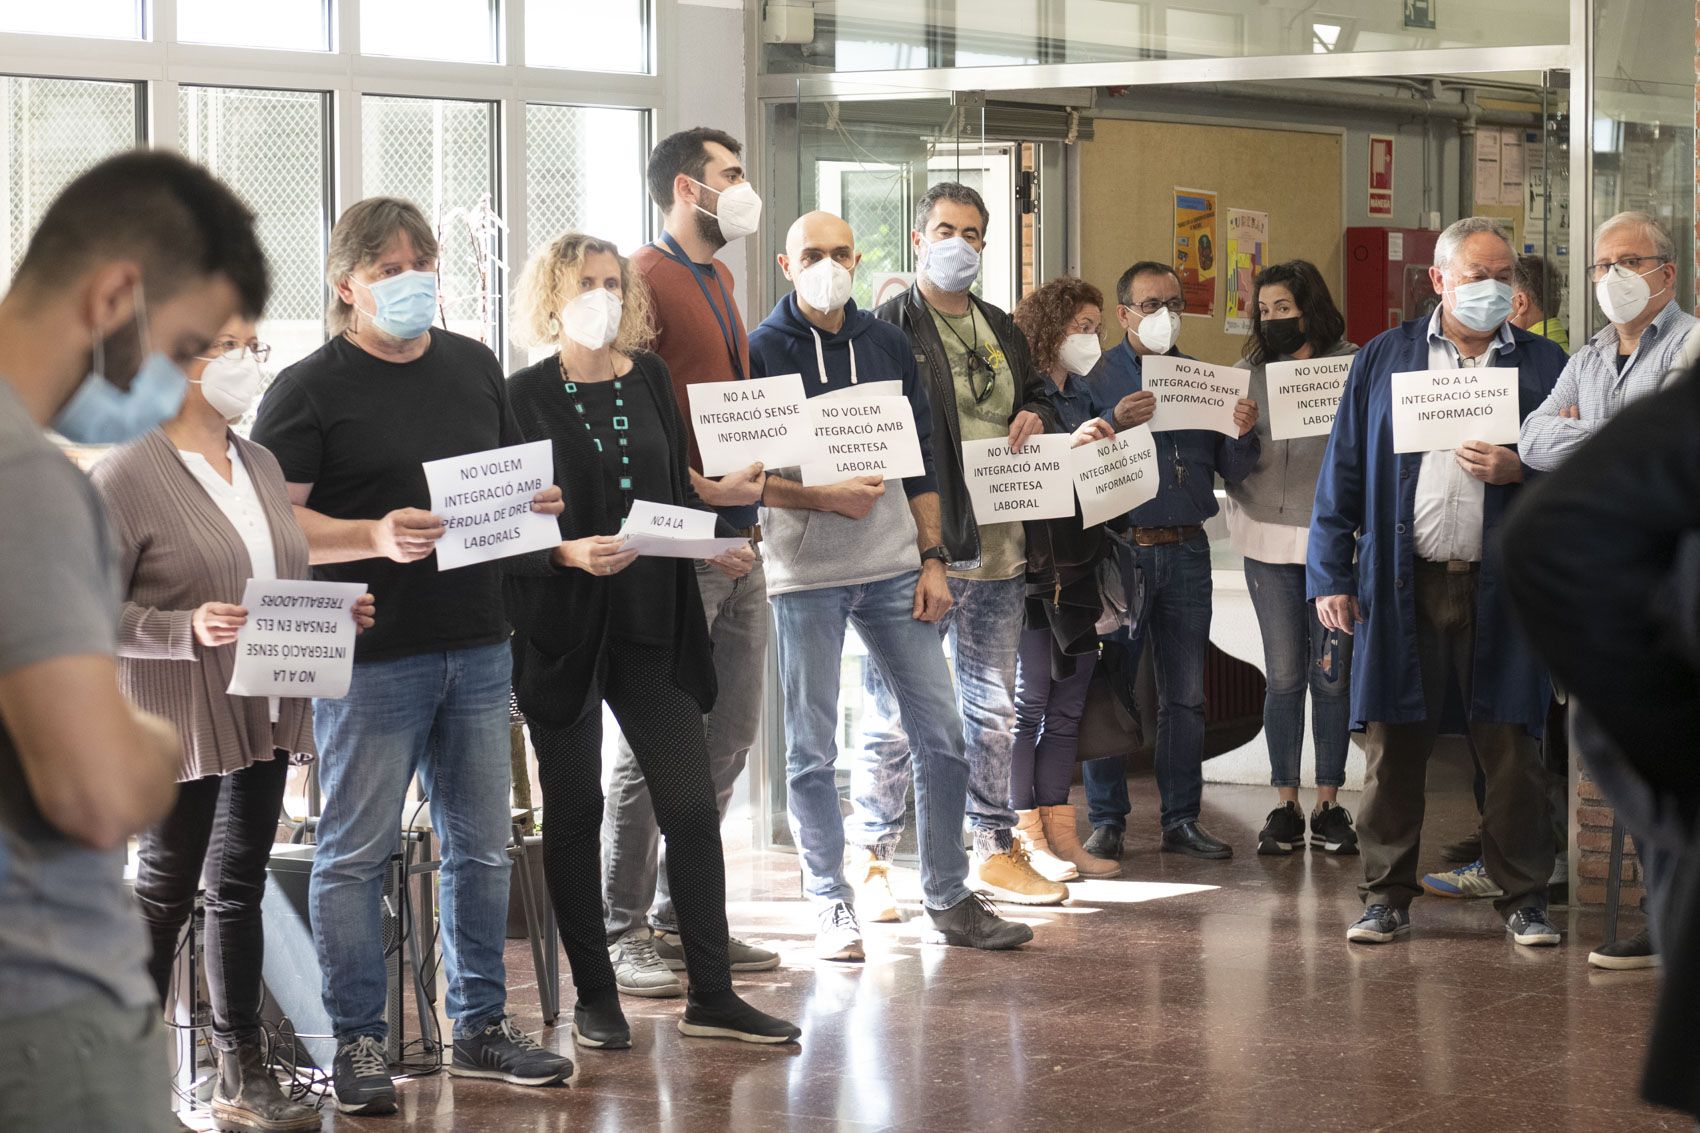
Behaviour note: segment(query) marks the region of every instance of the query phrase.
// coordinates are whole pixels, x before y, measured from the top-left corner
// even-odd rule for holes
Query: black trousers
[[[181,784],[175,807],[160,824],[140,837],[136,893],[153,943],[149,969],[163,1004],[167,993],[180,935],[192,912],[195,894],[204,874],[206,972],[213,1012],[213,1035],[215,1046],[226,1051],[257,1039],[259,1032],[263,958],[262,899],[265,891],[266,869],[276,836],[289,766],[287,756],[281,754],[224,776],[210,776]]]
[[[719,815],[710,772],[701,710],[696,701],[673,682],[674,651],[615,640],[610,643],[603,663],[601,695],[617,719],[649,787],[658,826],[666,841],[665,861],[693,993],[730,990],[724,864]],[[601,875],[601,833],[604,799],[601,787],[602,715],[593,709],[575,726],[560,730],[527,723],[538,758],[543,800],[542,833],[546,878],[579,998],[616,986],[605,933]]]

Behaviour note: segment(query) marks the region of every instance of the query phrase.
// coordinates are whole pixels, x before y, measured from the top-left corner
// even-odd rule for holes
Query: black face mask
[[[1300,316],[1277,319],[1265,319],[1260,322],[1260,337],[1268,352],[1273,356],[1289,356],[1305,345],[1306,337]]]

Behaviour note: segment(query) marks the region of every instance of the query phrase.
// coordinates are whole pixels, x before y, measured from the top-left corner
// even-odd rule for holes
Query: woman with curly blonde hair
[[[658,824],[669,846],[666,861],[691,984],[679,1028],[685,1035],[770,1043],[795,1041],[799,1029],[743,1002],[731,989],[723,855],[703,722],[717,691],[700,592],[691,559],[637,556],[619,532],[635,501],[706,510],[690,485],[683,430],[666,364],[641,347],[650,337],[648,290],[613,243],[569,232],[532,255],[517,288],[514,323],[532,344],[554,346],[551,355],[509,377],[510,400],[526,441],[551,441],[555,479],[566,501],[556,548],[507,560],[506,605],[513,631],[514,689],[537,753],[542,790],[545,873],[578,996],[574,1012],[574,1039],[581,1046],[623,1048],[632,1045],[605,937],[600,861],[602,704],[612,709],[648,783]],[[710,562],[733,579],[751,571],[755,556],[747,546]],[[735,534],[722,519],[720,535]]]

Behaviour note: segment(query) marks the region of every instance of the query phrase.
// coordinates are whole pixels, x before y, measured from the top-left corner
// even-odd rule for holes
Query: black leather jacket
[[[875,308],[874,317],[901,326],[913,346],[918,369],[924,375],[933,413],[932,445],[940,499],[942,536],[953,569],[966,570],[979,566],[982,554],[978,528],[963,473],[961,432],[953,377],[942,339],[917,285]],[[1040,392],[1042,377],[1033,368],[1025,337],[1007,313],[971,295],[970,299],[986,319],[1020,387],[1014,396],[1015,414],[1025,410],[1036,412],[1045,422],[1047,431],[1059,431],[1061,425]]]

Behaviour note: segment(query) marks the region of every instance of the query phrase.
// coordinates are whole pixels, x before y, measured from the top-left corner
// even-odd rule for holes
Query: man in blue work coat
[[[1128,648],[1136,659],[1145,633],[1151,635],[1159,706],[1155,766],[1160,799],[1161,850],[1207,859],[1230,858],[1232,848],[1199,825],[1204,739],[1204,674],[1212,610],[1212,582],[1209,543],[1202,524],[1219,510],[1214,490],[1217,476],[1236,484],[1252,471],[1258,459],[1257,403],[1241,398],[1235,409],[1236,438],[1205,430],[1175,430],[1155,434],[1159,480],[1158,496],[1128,513],[1137,568],[1129,577],[1143,576],[1142,607],[1133,611],[1138,629]],[[1127,334],[1122,342],[1107,353],[1091,379],[1102,403],[1115,405],[1114,425],[1120,430],[1149,422],[1155,410],[1155,396],[1143,388],[1142,359],[1154,355],[1185,356],[1174,346],[1184,305],[1179,277],[1169,264],[1143,260],[1126,269],[1117,284],[1117,316]],[[1085,849],[1099,857],[1119,858],[1129,807],[1124,759],[1111,757],[1082,765],[1093,831]]]
[[[1545,916],[1552,839],[1537,741],[1543,731],[1550,690],[1547,676],[1512,617],[1504,592],[1497,529],[1520,490],[1527,471],[1514,447],[1471,440],[1454,450],[1399,454],[1394,451],[1391,376],[1400,372],[1494,366],[1516,368],[1520,419],[1546,400],[1566,362],[1558,346],[1508,324],[1515,256],[1496,220],[1470,216],[1449,226],[1437,240],[1430,280],[1443,304],[1431,315],[1377,335],[1354,359],[1319,479],[1309,542],[1307,590],[1325,627],[1356,634],[1351,689],[1353,729],[1365,731],[1368,768],[1358,825],[1365,870],[1363,917],[1348,929],[1349,940],[1384,944],[1410,932],[1409,903],[1420,890],[1417,871],[1427,765],[1450,689],[1455,683],[1487,784],[1482,820],[1485,869],[1504,892],[1494,903],[1517,944],[1556,945],[1561,937]]]

